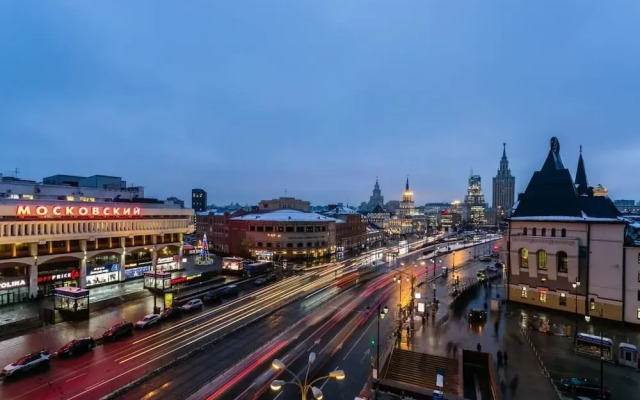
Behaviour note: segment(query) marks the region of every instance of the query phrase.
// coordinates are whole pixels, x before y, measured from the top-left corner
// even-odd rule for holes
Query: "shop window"
[[[567,253],[563,251],[559,251],[556,255],[557,261],[557,272],[560,273],[568,273],[568,260]]]
[[[523,287],[521,293],[521,298],[526,299],[527,297],[527,288],[525,287]]]
[[[538,269],[543,270],[547,270],[547,252],[544,250],[539,250],[537,253],[537,261]]]
[[[566,306],[567,304],[566,298],[566,294],[564,293],[560,293],[559,304],[561,306]]]
[[[264,227],[262,226],[257,226],[257,232],[264,232]]]
[[[532,228],[532,236],[536,236],[537,234],[537,228],[533,227],[535,228]]]
[[[528,262],[528,249],[522,247],[519,251],[519,267],[523,269],[527,269],[529,267]]]
[[[546,228],[542,228],[541,231],[541,236],[544,236],[542,237],[546,236]]]
[[[553,228],[551,230],[551,236],[554,237],[556,236],[556,230],[557,229]]]
[[[290,233],[294,232],[294,227],[292,226],[287,226],[285,231],[288,233]]]
[[[299,233],[303,233],[304,231],[304,227],[302,226],[297,226],[296,228],[296,232]]]
[[[561,237],[566,237],[566,230],[564,227],[561,231]]]
[[[523,235],[526,236],[528,233],[527,227],[524,227],[522,233],[523,231]]]
[[[545,291],[540,291],[539,295],[540,301],[540,302],[545,303],[546,303],[547,297],[547,292]]]

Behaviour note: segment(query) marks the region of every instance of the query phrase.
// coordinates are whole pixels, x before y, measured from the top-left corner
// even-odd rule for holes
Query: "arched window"
[[[272,247],[272,243],[271,242],[267,242],[269,243],[266,243],[266,247],[271,248]]]
[[[541,231],[541,236],[546,236],[546,228],[542,228]]]
[[[293,248],[293,243],[287,243],[287,248]]]
[[[523,230],[523,235],[526,236],[527,234],[527,227],[524,227]]]
[[[568,273],[568,258],[567,253],[563,251],[560,251],[556,253],[557,272],[560,273]]]
[[[561,237],[566,237],[566,230],[564,227],[561,231]]]
[[[551,236],[554,237],[556,236],[556,230],[557,229],[553,228],[551,230]]]
[[[536,236],[537,234],[537,228],[534,227],[532,230],[532,236]]]
[[[263,247],[263,243],[262,242],[258,242],[257,245],[257,247]]]
[[[529,268],[528,267],[528,250],[525,248],[521,248],[519,251],[519,267],[525,269]]]
[[[542,270],[546,270],[547,268],[547,252],[544,250],[538,250],[537,255],[537,261],[538,269]]]

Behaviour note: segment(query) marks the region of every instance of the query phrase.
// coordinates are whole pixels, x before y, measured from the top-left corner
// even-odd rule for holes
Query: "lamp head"
[[[285,383],[284,381],[280,380],[275,380],[271,382],[270,387],[272,390],[276,391],[280,390]]]
[[[346,378],[346,375],[344,371],[342,370],[336,370],[329,373],[330,378],[333,378],[337,380],[342,380]]]
[[[383,309],[383,313],[386,314],[388,314],[389,309],[387,309],[389,308],[385,305]]]
[[[316,354],[315,352],[311,352],[309,355],[308,362],[309,365],[313,364],[315,362],[316,358]]]
[[[590,321],[591,317],[589,315],[585,315],[585,320],[588,324]]]
[[[277,370],[284,370],[286,367],[284,363],[280,360],[278,359],[274,359],[272,362],[272,368],[273,368]]]
[[[313,395],[316,400],[321,400],[323,399],[323,395],[322,391],[318,388],[314,386],[312,386],[311,389]]]

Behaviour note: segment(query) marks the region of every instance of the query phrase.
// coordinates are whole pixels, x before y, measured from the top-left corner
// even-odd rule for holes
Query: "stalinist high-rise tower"
[[[515,192],[515,177],[511,175],[506,154],[506,143],[503,143],[503,154],[500,162],[500,166],[496,176],[493,179],[493,208],[496,214],[496,222],[499,224],[504,218],[508,217],[514,204]]]

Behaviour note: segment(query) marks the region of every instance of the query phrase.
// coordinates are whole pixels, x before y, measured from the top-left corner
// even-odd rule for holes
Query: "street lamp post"
[[[380,319],[384,318],[388,312],[388,308],[389,307],[385,306],[381,309],[381,304],[378,304],[378,308],[377,313],[378,311],[377,332],[377,338],[376,361],[376,379],[380,380],[379,376],[380,372]]]
[[[455,249],[452,253],[452,272],[455,276],[455,252],[456,254]]]
[[[574,289],[575,295],[575,317],[574,338],[574,342],[578,341],[577,340],[578,320],[578,289],[580,285],[580,283],[576,278],[576,280],[572,285]]]
[[[603,383],[604,375],[603,371],[604,373],[603,367],[604,369],[603,340],[603,329],[601,326],[600,331],[600,398],[604,400],[604,381]],[[589,315],[585,315],[585,319],[587,323],[589,323],[591,318]],[[602,316],[602,312],[600,309],[599,314],[601,318]]]
[[[317,378],[307,383],[310,367],[315,362],[316,356],[315,352],[311,352],[309,356],[304,384],[297,376],[297,375],[290,371],[282,361],[278,359],[274,359],[272,362],[272,367],[277,370],[285,371],[294,377],[294,381],[288,382],[281,380],[273,380],[270,386],[272,390],[277,391],[286,385],[292,385],[297,386],[300,390],[302,400],[307,400],[308,391],[311,391],[314,399],[319,400],[323,399],[322,391],[317,387],[312,385],[321,380],[328,379],[344,380],[346,376],[343,370],[339,370],[333,371],[328,375]]]

